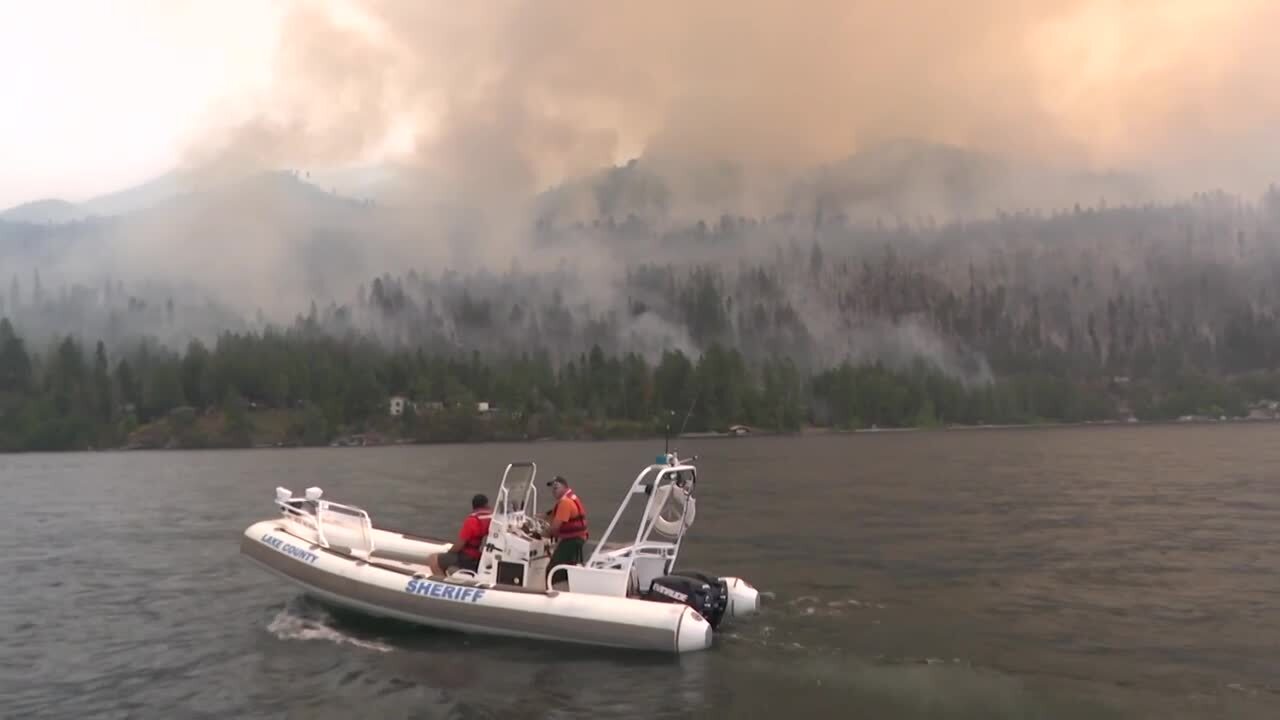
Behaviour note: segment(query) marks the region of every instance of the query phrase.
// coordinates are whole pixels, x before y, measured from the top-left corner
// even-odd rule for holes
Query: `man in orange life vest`
[[[463,522],[457,541],[448,552],[430,557],[427,562],[435,575],[444,575],[446,569],[455,567],[476,572],[482,555],[483,544],[489,532],[492,514],[488,504],[488,498],[483,494],[476,494],[472,500],[472,512]]]
[[[550,518],[550,536],[556,539],[556,544],[549,562],[548,570],[562,564],[581,565],[584,561],[584,548],[588,533],[586,513],[584,506],[563,477],[557,475],[554,479],[547,483],[556,497],[556,505],[548,514]]]

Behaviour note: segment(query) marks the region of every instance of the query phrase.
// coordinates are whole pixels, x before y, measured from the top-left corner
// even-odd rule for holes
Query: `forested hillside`
[[[372,280],[354,301],[321,314],[321,322],[345,329],[374,328],[391,342],[489,349],[536,347],[579,353],[597,344],[614,353],[672,342],[692,353],[714,342],[737,348],[753,363],[781,354],[811,372],[849,359],[903,366],[920,357],[967,381],[1036,372],[1085,377],[1169,378],[1180,373],[1232,374],[1273,368],[1278,360],[1275,319],[1280,311],[1280,194],[1272,191],[1256,205],[1218,194],[1173,206],[1074,209],[1048,215],[1023,213],[974,223],[856,226],[838,217],[780,217],[765,221],[724,218],[717,224],[659,233],[638,220],[547,232],[546,243],[602,249],[630,262],[617,277],[567,266],[558,273],[459,276],[453,273],[388,275]]]
[[[906,222],[858,224],[837,213],[758,220],[734,218],[664,230],[637,217],[538,229],[540,251],[563,258],[555,268],[462,273],[427,268],[369,278],[351,298],[320,298],[285,328],[208,303],[173,302],[161,285],[126,288],[118,279],[67,285],[14,276],[0,312],[0,407],[0,442],[6,449],[111,446],[127,442],[131,431],[159,421],[184,444],[248,443],[262,413],[275,412],[276,442],[326,442],[338,435],[372,429],[424,440],[652,432],[663,414],[675,412],[689,430],[722,429],[734,423],[791,431],[807,423],[851,427],[1175,417],[1191,414],[1243,416],[1251,402],[1280,396],[1273,372],[1280,360],[1280,193],[1272,191],[1253,204],[1218,193],[1167,206],[1074,208],[1050,214],[1024,213],[965,223]],[[428,409],[387,426],[387,399],[400,394]],[[500,409],[480,417],[479,401]]]

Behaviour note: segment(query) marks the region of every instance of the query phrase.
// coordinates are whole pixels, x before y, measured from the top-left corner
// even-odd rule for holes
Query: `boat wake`
[[[830,652],[842,656],[847,650],[843,645],[828,646],[820,641],[815,643],[814,623],[822,623],[838,619],[843,622],[846,617],[856,618],[856,622],[878,627],[882,622],[882,611],[890,607],[879,601],[849,597],[826,598],[815,595],[779,596],[774,592],[765,590],[760,593],[761,598],[769,600],[759,622],[723,634],[728,641],[785,651],[794,650],[810,653]],[[922,664],[934,664],[941,661],[935,658],[921,658],[917,661]]]
[[[280,640],[326,641],[331,643],[351,645],[364,649],[380,652],[389,652],[393,650],[391,646],[380,642],[358,638],[344,633],[334,627],[334,617],[322,608],[308,602],[304,599],[296,599],[290,601],[268,624],[267,631]]]

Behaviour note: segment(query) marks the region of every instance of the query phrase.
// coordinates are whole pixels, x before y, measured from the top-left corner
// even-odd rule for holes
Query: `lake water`
[[[331,499],[363,506],[385,524],[439,535],[455,533],[474,491],[493,493],[507,460],[533,459],[544,475],[563,473],[574,482],[599,533],[632,477],[662,449],[660,443],[482,445],[337,449],[0,456],[0,633],[0,716],[18,718],[501,717],[813,717],[930,718],[1280,717],[1280,424],[865,434],[839,436],[683,441],[681,452],[700,454],[700,508],[681,566],[744,577],[768,594],[763,614],[731,628],[710,651],[678,658],[470,637],[333,614],[238,555],[239,534],[253,521],[274,515],[273,488],[321,485]]]

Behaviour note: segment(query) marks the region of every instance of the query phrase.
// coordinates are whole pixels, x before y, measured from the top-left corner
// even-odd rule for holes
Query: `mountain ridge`
[[[777,177],[753,171],[733,160],[672,165],[663,159],[644,156],[571,177],[533,195],[534,214],[545,223],[566,224],[611,218],[618,222],[631,215],[654,220],[692,213],[713,219],[720,215],[765,216],[783,212],[813,212],[820,204],[826,211],[864,218],[880,216],[977,216],[1028,208],[1066,207],[1107,197],[1115,203],[1140,202],[1155,199],[1155,183],[1137,174],[1048,167],[945,144],[898,139],[872,145],[849,156]],[[147,210],[184,195],[199,194],[248,182],[262,175],[290,176],[332,198],[397,208],[413,208],[425,199],[439,201],[448,196],[449,183],[427,170],[396,162],[329,169],[277,169],[245,174],[218,182],[203,182],[193,170],[173,170],[142,183],[76,203],[56,198],[31,201],[0,211],[0,221],[60,224],[96,217],[117,217]]]

